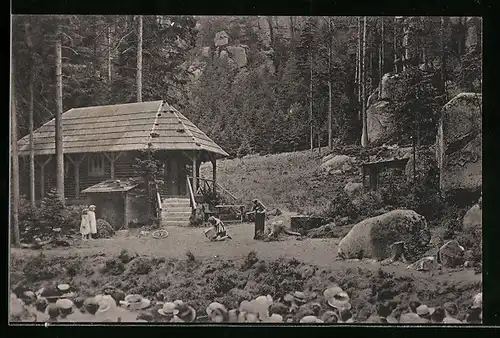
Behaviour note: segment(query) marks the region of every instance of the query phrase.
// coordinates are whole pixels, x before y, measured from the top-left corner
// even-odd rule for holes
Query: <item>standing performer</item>
[[[88,216],[90,228],[90,239],[98,238],[97,237],[96,217],[95,215],[95,205],[90,205],[89,208]]]
[[[89,222],[88,213],[89,210],[86,208],[85,207],[82,211],[82,215],[80,228],[80,232],[82,236],[82,240],[87,240],[90,232],[90,226]]]

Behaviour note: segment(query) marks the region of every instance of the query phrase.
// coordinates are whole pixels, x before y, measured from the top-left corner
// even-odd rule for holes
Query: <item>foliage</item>
[[[157,202],[156,191],[157,193],[157,188],[163,184],[164,170],[164,162],[159,157],[159,152],[150,147],[146,150],[144,150],[139,153],[139,157],[135,158],[135,164],[132,166],[136,175],[142,178],[142,181],[137,190],[139,194],[147,197],[150,218],[153,224],[158,225],[158,219],[155,214],[159,212],[156,208]]]
[[[97,233],[98,238],[111,238],[114,234],[115,232],[113,228],[109,223],[102,219],[99,219],[96,221]]]
[[[438,93],[439,73],[431,71],[425,72],[415,67],[411,67],[402,73],[401,86],[401,94],[394,99],[393,112],[395,122],[391,134],[393,139],[391,141],[395,141],[401,144],[406,144],[411,143],[412,138],[415,138],[415,142],[420,142],[420,144],[432,144],[435,140],[439,116],[441,98]]]
[[[33,207],[25,198],[21,198],[19,209],[19,225],[22,242],[30,243],[37,238],[42,240],[52,237],[57,233],[66,234],[70,234],[79,229],[81,215],[78,211],[83,207],[79,206],[73,206],[65,207],[60,200],[55,188],[49,191],[42,200],[41,205]],[[55,231],[52,229],[60,229],[60,233]]]

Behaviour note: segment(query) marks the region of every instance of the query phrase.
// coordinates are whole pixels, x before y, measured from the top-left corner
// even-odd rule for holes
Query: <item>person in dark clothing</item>
[[[437,307],[431,315],[431,322],[434,323],[443,323],[443,321],[445,317],[445,312],[443,308],[441,307]]]

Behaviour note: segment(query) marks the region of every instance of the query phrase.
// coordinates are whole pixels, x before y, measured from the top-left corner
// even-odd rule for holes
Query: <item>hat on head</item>
[[[322,314],[321,318],[325,323],[337,323],[339,320],[339,318],[337,314],[333,311],[329,310]]]
[[[213,312],[217,311],[227,313],[227,309],[226,308],[223,304],[217,302],[213,302],[206,308],[206,312],[208,316],[211,316]]]
[[[217,222],[216,221],[216,218],[214,216],[210,216],[208,219],[208,222],[213,223]]]
[[[417,315],[421,316],[430,315],[434,312],[434,308],[429,308],[427,305],[423,304],[418,307],[417,307],[416,311]]]
[[[323,323],[323,321],[319,319],[315,316],[308,315],[310,316],[306,316],[300,319],[299,323]]]
[[[126,296],[124,301],[119,303],[131,310],[139,310],[143,309],[147,307],[151,304],[150,300],[145,298],[140,295],[136,294],[131,294],[133,295],[128,295]]]
[[[295,301],[299,303],[306,303],[306,297],[305,293],[299,291],[295,291],[293,295],[294,302]]]
[[[349,295],[339,287],[338,286],[334,286],[325,290],[323,294],[328,304],[332,307],[340,310],[345,309],[349,309],[351,308],[350,299]]]
[[[56,307],[57,305],[60,309],[62,313],[67,313],[72,312],[74,304],[70,299],[60,299],[56,301]]]
[[[70,289],[70,285],[68,284],[66,284],[62,283],[64,284],[59,284],[57,285],[57,289],[64,292],[68,291]]]
[[[94,209],[97,207],[95,205],[91,205],[90,204],[89,209]]]
[[[473,301],[472,309],[473,308],[482,308],[482,292],[474,296]]]
[[[176,305],[177,307],[178,312],[177,316],[181,319],[186,322],[192,322],[195,320],[196,316],[196,312],[194,308],[183,302],[181,303]]]
[[[446,302],[443,306],[444,309],[449,315],[453,316],[457,315],[459,310],[457,304],[453,302]]]
[[[179,311],[176,307],[176,305],[172,302],[167,302],[165,303],[164,303],[162,308],[158,309],[158,313],[163,316],[171,316],[176,315],[180,312]]]
[[[212,302],[206,309],[206,312],[210,319],[214,322],[222,322],[228,317],[228,313],[226,307],[220,303],[216,302]]]

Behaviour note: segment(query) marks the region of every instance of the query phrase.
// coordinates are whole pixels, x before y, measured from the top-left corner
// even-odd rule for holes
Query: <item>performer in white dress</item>
[[[90,205],[89,208],[88,216],[90,228],[90,238],[92,239],[97,237],[96,217],[95,214],[95,205]]]

